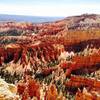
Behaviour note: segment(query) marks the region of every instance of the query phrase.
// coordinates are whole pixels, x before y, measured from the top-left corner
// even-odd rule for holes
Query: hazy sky
[[[77,15],[85,13],[91,13],[100,14],[100,0],[0,0],[0,13],[3,14],[9,14],[24,15],[42,16],[66,16]]]

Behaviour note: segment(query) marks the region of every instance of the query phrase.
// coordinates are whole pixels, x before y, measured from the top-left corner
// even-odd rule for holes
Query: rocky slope
[[[40,98],[40,94],[41,88],[45,88],[45,93],[47,92],[46,96],[45,96],[41,98],[49,98],[48,100],[50,100],[50,96],[56,100],[57,96],[62,95],[61,97],[65,97],[70,99],[74,96],[77,91],[76,98],[76,100],[79,100],[79,96],[80,94],[82,98],[84,94],[83,92],[83,88],[85,87],[87,92],[95,90],[99,95],[100,93],[99,91],[100,85],[99,79],[96,79],[95,75],[93,83],[90,76],[90,78],[86,78],[78,76],[77,75],[91,76],[91,73],[95,73],[98,69],[99,71],[100,61],[100,16],[98,15],[93,14],[89,15],[87,14],[83,14],[85,15],[68,17],[62,20],[46,23],[40,23],[36,24],[32,23],[23,23],[13,22],[1,23],[0,26],[0,60],[0,76],[6,80],[6,81],[11,83],[15,83],[16,79],[18,82],[21,78],[21,88],[19,85],[19,92],[20,97],[25,98],[34,98],[35,95],[38,98]],[[75,75],[74,81],[72,80],[71,82],[65,80],[70,80],[72,79],[71,74]],[[89,98],[93,98],[97,100],[96,96],[90,94]],[[33,88],[35,84],[37,89],[32,89],[28,86],[33,86]],[[25,86],[26,88],[22,90],[20,90],[21,89]],[[29,84],[25,84],[25,83],[25,82]],[[73,87],[72,91],[71,87]],[[87,97],[86,93],[85,96]],[[79,87],[80,91],[78,89]],[[21,92],[23,91],[24,93]],[[71,94],[71,98],[70,97]]]

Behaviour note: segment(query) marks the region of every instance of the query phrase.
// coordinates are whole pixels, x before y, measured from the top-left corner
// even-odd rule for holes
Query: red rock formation
[[[65,83],[65,86],[72,88],[73,87],[78,87],[76,88],[83,87],[90,87],[91,89],[95,88],[96,89],[100,89],[100,81],[96,80],[97,79],[86,78],[79,76],[71,76],[70,80]]]

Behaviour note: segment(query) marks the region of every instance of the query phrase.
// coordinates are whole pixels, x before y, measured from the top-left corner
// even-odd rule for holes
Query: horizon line
[[[64,16],[52,16],[40,15],[29,15],[25,14],[27,15],[23,14],[14,14],[4,13],[0,13],[0,15],[8,15],[15,16],[19,16],[32,17],[56,17],[60,18],[58,17],[64,18],[74,16],[79,16],[87,14],[88,15],[92,15],[92,14],[96,15],[100,15],[100,14],[94,13],[86,13],[76,14]]]

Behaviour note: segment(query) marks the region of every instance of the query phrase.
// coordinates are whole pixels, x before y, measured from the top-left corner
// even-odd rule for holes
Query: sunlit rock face
[[[15,93],[17,93],[17,89],[15,85],[6,83],[3,79],[0,78],[0,100],[20,100],[18,95]]]

